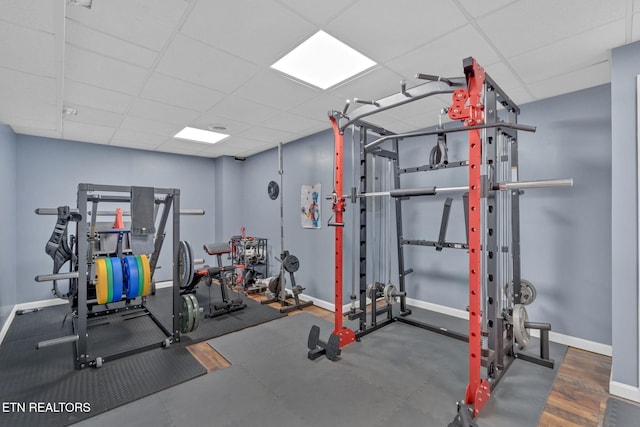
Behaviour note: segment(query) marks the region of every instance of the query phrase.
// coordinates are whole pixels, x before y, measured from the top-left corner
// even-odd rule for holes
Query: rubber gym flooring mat
[[[605,416],[603,424],[603,427],[621,427],[636,426],[640,424],[640,406],[632,404],[616,398],[610,397],[607,402]]]
[[[35,350],[36,342],[72,334],[69,318],[63,325],[63,320],[69,309],[67,304],[42,308],[42,310],[15,317],[0,348],[0,426],[52,426],[67,425],[96,415],[205,374],[206,371],[186,349],[187,345],[281,317],[278,311],[247,299],[248,308],[212,319],[203,319],[198,330],[188,335],[183,335],[181,343],[174,343],[167,350],[159,347],[164,335],[148,316],[129,318],[128,314],[109,315],[92,320],[89,330],[91,354],[110,354],[151,343],[158,343],[158,348],[108,362],[99,369],[89,368],[81,370],[74,369],[74,343],[67,343]],[[156,295],[148,297],[148,306],[158,319],[168,326],[170,321],[171,289],[159,289]]]
[[[326,339],[333,327],[332,323],[306,313],[302,313],[210,340],[209,344],[230,362],[231,366],[192,380],[98,416],[79,425],[108,426],[123,424],[176,426],[193,425],[214,425],[218,427],[247,426],[271,426],[324,427],[328,425],[371,426],[446,426],[454,419],[457,401],[463,398],[467,379],[467,343],[397,322],[387,326],[343,348],[340,361],[332,362],[323,357],[313,361],[307,359],[307,336],[312,325],[320,325],[322,338]],[[516,359],[476,421],[480,427],[536,426],[567,347],[551,342],[550,351],[556,362],[556,369],[549,369]],[[464,332],[466,321],[414,308],[412,317]],[[537,340],[532,340],[531,349],[537,348]],[[136,421],[137,413],[146,415]]]

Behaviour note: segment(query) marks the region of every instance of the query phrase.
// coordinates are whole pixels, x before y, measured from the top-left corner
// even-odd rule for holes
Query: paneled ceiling
[[[472,55],[511,97],[520,104],[610,82],[610,49],[640,39],[640,0],[483,0],[333,0],[313,1],[283,0],[93,0],[90,8],[71,4],[70,0],[0,0],[0,123],[9,124],[16,133],[207,157],[230,156],[245,157],[329,128],[327,111],[342,108],[348,98],[376,99],[398,91],[402,79],[410,86],[422,83],[413,78],[417,72],[448,77],[462,75],[462,59]],[[368,56],[379,65],[347,83],[325,90],[303,85],[270,68],[275,61],[321,29]],[[438,111],[450,101],[441,96],[375,116],[370,120],[395,132],[410,131],[437,123]],[[224,126],[232,137],[214,145],[183,141],[172,137],[185,126],[197,127]],[[76,110],[78,114],[63,114],[64,109]]]

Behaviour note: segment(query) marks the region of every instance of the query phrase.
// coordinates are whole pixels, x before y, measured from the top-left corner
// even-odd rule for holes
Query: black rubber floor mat
[[[627,427],[640,425],[640,406],[635,405],[616,398],[610,397],[607,402],[604,422],[602,427]]]
[[[54,306],[20,316],[16,316],[0,349],[0,426],[54,426],[67,425],[93,416],[205,374],[206,371],[186,349],[185,345],[212,338],[282,317],[278,311],[245,298],[248,305],[246,309],[210,319],[203,319],[198,329],[167,349],[160,348],[110,361],[98,369],[74,370],[74,343],[67,343],[36,350],[34,345],[40,341],[70,335],[72,331],[69,319],[63,324],[64,317],[69,311],[68,305]],[[90,350],[97,355],[108,355],[131,348],[161,341],[164,335],[149,316],[130,318],[116,314],[90,321]],[[148,309],[170,330],[171,289],[160,289],[156,295],[148,298]],[[199,295],[202,305],[209,301]]]

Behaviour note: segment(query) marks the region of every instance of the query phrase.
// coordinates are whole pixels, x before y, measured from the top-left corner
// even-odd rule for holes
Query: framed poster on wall
[[[317,229],[321,227],[320,219],[321,215],[320,196],[321,198],[321,184],[301,185],[301,224],[303,228],[313,228]]]

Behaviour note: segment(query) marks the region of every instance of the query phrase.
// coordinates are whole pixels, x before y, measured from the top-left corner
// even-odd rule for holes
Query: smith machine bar
[[[194,330],[203,312],[192,295],[180,295],[181,269],[179,253],[180,233],[180,215],[205,215],[203,210],[180,210],[180,189],[84,184],[79,184],[77,192],[77,208],[61,207],[56,209],[40,208],[34,212],[39,215],[58,215],[58,221],[46,248],[47,252],[54,260],[54,273],[36,276],[36,282],[54,281],[53,293],[58,297],[68,299],[71,306],[73,331],[71,335],[40,342],[36,345],[37,349],[70,342],[75,342],[75,368],[100,367],[105,362],[158,347],[169,347],[171,343],[180,341],[181,333],[188,333]],[[118,313],[132,318],[148,316],[166,337],[162,341],[108,354],[97,355],[92,347],[90,330],[93,322]],[[153,292],[153,277],[165,237],[165,225],[172,218],[173,242],[173,258],[172,323],[169,330],[146,307],[146,296]],[[97,210],[100,203],[130,204],[132,211],[123,213],[120,207],[109,212]],[[115,224],[97,222],[98,216],[113,215],[117,211]],[[71,239],[71,244],[67,239],[67,227],[71,221],[76,223],[76,234]],[[69,290],[65,293],[59,292],[57,280],[69,280]],[[130,229],[125,229],[122,215],[131,215]],[[69,262],[69,272],[61,273],[60,268]]]
[[[348,114],[349,100],[343,110],[329,112],[335,143],[334,191],[331,198],[335,221],[329,224],[335,227],[335,298],[334,329],[327,341],[321,340],[318,326],[311,329],[308,343],[310,360],[324,355],[336,361],[343,347],[380,328],[397,321],[468,342],[469,377],[464,400],[458,402],[458,413],[450,427],[470,426],[516,357],[548,367],[555,363],[549,357],[548,333],[551,327],[548,323],[529,322],[525,307],[535,299],[535,288],[520,276],[520,252],[519,198],[524,189],[573,186],[572,179],[518,181],[517,131],[535,132],[535,127],[517,124],[519,108],[472,57],[463,60],[464,78],[445,78],[421,74],[416,77],[429,81],[409,89],[403,81],[400,93],[375,101],[354,100],[363,105]],[[469,255],[468,273],[469,333],[464,334],[409,318],[411,311],[406,305],[406,277],[414,271],[405,266],[404,248],[408,245],[467,250]],[[415,197],[463,192],[467,243],[454,243],[445,241],[451,198],[446,200],[439,235],[436,241],[405,239],[402,225],[402,204]],[[395,205],[398,284],[367,284],[367,198],[389,197]],[[452,105],[443,111],[454,121],[462,121],[463,126],[444,127],[440,125],[434,130],[397,134],[363,120],[368,116],[434,95],[452,93]],[[360,242],[358,260],[354,259],[354,290],[359,283],[359,295],[352,294],[352,308],[347,314],[350,320],[359,320],[357,331],[343,326],[343,216],[347,199],[359,206],[359,214],[354,216]],[[468,170],[468,186],[401,188],[400,177],[406,173],[427,172],[465,166]],[[399,141],[424,136],[438,136],[438,145],[431,152],[429,165],[400,169]],[[359,172],[354,159],[354,173],[360,176],[360,193],[355,184],[349,195],[343,192],[344,131],[350,126],[355,139],[355,127],[359,128]],[[393,167],[393,178],[388,191],[367,191],[369,157],[386,159]],[[446,134],[465,131],[468,136],[468,160],[450,162],[446,155]],[[540,329],[540,357],[520,353],[516,347],[524,348],[529,342],[531,329]],[[371,298],[370,323],[367,323],[367,297]],[[392,304],[399,300],[399,314],[393,315]],[[373,141],[367,141],[371,134],[380,135]],[[386,306],[376,304],[380,299],[386,302]],[[359,298],[359,309],[355,308],[355,300]]]

